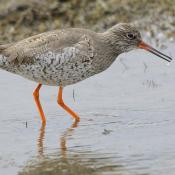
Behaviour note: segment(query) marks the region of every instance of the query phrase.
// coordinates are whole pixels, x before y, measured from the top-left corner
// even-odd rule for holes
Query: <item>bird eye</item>
[[[131,40],[136,38],[136,36],[132,33],[128,33],[127,36],[130,40],[131,38]]]

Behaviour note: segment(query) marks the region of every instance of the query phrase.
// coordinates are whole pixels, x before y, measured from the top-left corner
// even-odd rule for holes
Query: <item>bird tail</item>
[[[13,43],[9,43],[11,44],[4,44],[0,45],[0,53],[1,53],[6,49],[13,45]]]
[[[6,49],[8,49],[11,45],[12,47],[12,43],[10,44],[4,44],[0,45],[0,69],[8,70],[7,69],[7,67],[5,63],[7,59],[6,54]]]

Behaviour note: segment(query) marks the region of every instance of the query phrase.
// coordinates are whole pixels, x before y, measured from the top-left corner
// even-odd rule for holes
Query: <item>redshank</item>
[[[90,30],[79,28],[71,28],[51,31],[39,34],[25,39],[15,43],[0,45],[0,68],[19,75],[39,83],[33,94],[42,122],[46,124],[46,119],[39,98],[39,91],[42,85],[59,86],[58,98],[57,99],[58,104],[68,112],[76,121],[80,120],[79,116],[64,103],[62,96],[63,88],[68,85],[74,84],[87,78],[106,70],[115,60],[119,54],[138,48],[144,49],[156,55],[169,62],[173,59],[172,58],[158,51],[144,42],[142,41],[140,33],[132,24],[120,23],[102,33],[97,33]]]

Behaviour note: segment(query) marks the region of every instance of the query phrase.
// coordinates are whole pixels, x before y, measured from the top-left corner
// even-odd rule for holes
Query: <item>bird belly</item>
[[[19,75],[23,77],[36,82],[39,83],[47,85],[56,86],[65,86],[69,85],[74,84],[85,79],[103,71],[108,67],[106,63],[104,64],[101,60],[100,64],[99,62],[95,62],[96,59],[92,60],[74,59],[74,60],[65,61],[61,62],[55,59],[55,57],[50,57],[49,59],[44,54],[43,58],[39,57],[34,64],[32,63],[27,63],[15,64],[8,62],[6,58],[0,59],[0,68],[4,69],[8,71]]]
[[[66,68],[62,70],[47,70],[45,69],[44,71],[40,70],[33,70],[31,67],[27,66],[25,70],[19,73],[17,74],[19,74],[23,77],[36,82],[47,85],[54,86],[65,86],[69,85],[74,84],[87,78],[91,76],[93,75],[87,72],[85,74],[84,72],[74,71]]]
[[[93,57],[93,59],[87,59],[87,57],[83,57],[84,55],[81,57],[76,58],[76,54],[73,54],[71,49],[71,53],[66,51],[61,54],[55,54],[50,52],[40,55],[36,57],[34,62],[29,62],[15,63],[8,62],[8,58],[3,57],[0,61],[0,66],[1,68],[13,73],[18,74],[23,77],[36,82],[47,85],[56,86],[65,86],[69,85],[74,84],[87,78],[103,71],[108,67],[110,66],[109,62],[110,63],[114,61],[108,58],[108,62],[99,59],[100,56],[96,58],[97,57]]]
[[[74,84],[87,78],[95,74],[95,72],[90,64],[79,62],[69,62],[61,64],[62,65],[53,62],[49,63],[45,62],[41,62],[43,63],[28,65],[22,64],[18,67],[18,71],[15,72],[15,73],[20,75],[23,77],[36,82],[47,85],[54,86],[65,86],[69,85]]]

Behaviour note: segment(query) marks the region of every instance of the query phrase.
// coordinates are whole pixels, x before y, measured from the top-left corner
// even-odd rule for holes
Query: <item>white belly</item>
[[[33,63],[29,63],[13,64],[8,62],[8,58],[4,58],[0,60],[1,62],[1,68],[13,73],[18,74],[23,77],[42,84],[48,85],[57,86],[61,85],[64,86],[76,83],[89,77],[95,74],[96,73],[94,69],[92,67],[92,60],[85,61],[81,61],[84,59],[76,59],[76,50],[69,47],[68,50],[64,49],[64,52],[56,54],[52,52],[48,52],[39,56],[35,58],[35,62]]]
[[[37,62],[37,64],[27,65],[23,64],[19,66],[17,74],[19,74],[24,77],[26,78],[42,84],[48,85],[57,86],[61,85],[64,86],[76,83],[85,79],[95,74],[95,72],[92,67],[90,63],[83,63],[79,61],[70,61],[61,63],[56,60],[55,57],[53,59],[49,59],[49,61],[45,60],[44,62],[40,57],[41,62]]]

